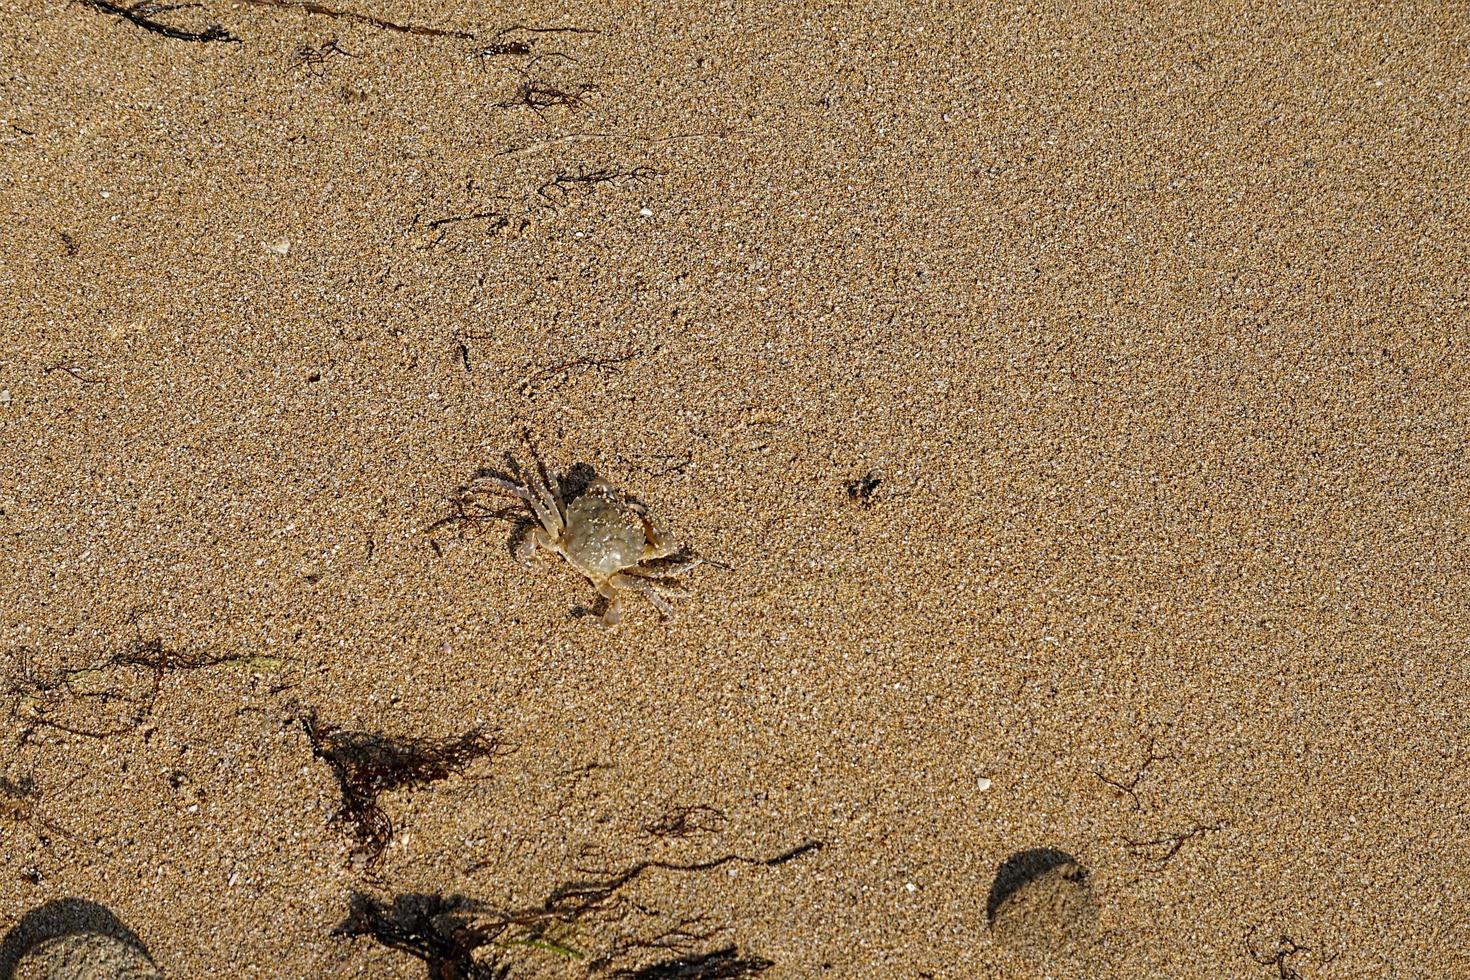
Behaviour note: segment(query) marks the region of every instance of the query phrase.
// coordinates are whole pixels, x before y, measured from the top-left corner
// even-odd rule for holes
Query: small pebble
[[[283,256],[288,255],[291,247],[289,240],[283,238],[269,246],[270,251],[278,255]]]
[[[977,790],[981,792],[989,790],[992,785],[992,781],[988,778],[983,776],[978,778],[977,783]]]
[[[647,218],[653,216],[653,212],[650,208],[644,207],[639,210],[640,216]]]
[[[8,389],[4,390],[0,390],[0,405],[8,405],[11,401],[11,395]]]

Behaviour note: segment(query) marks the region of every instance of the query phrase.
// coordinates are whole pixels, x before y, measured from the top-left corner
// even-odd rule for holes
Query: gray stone
[[[1097,904],[1088,870],[1074,861],[1065,861],[1019,883],[1000,901],[991,918],[991,932],[996,941],[1015,951],[1032,955],[1070,954],[1080,951],[1095,939],[1098,926]]]
[[[162,975],[142,951],[124,940],[103,934],[82,932],[60,936],[45,941],[27,951],[16,964],[13,975],[14,980],[162,980]]]

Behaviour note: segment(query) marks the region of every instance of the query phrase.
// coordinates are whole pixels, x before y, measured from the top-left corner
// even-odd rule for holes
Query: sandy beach
[[[101,0],[0,1],[0,779],[0,978],[23,957],[40,910],[105,909],[165,977],[1333,978],[1470,976],[1470,573],[1470,203],[1470,16],[1462,3],[1053,9],[1000,4],[491,6],[421,0],[212,0],[177,8]],[[592,583],[552,552],[516,561],[532,517],[476,474],[533,475],[532,446],[572,500],[595,478],[636,497],[700,566],[682,578],[671,621],[635,593],[614,628]],[[1050,853],[1048,891],[999,913],[1007,860]]]

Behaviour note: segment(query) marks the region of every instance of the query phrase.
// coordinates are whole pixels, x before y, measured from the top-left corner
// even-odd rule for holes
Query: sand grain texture
[[[1013,5],[495,7],[386,0],[368,8],[216,2],[146,15],[197,34],[216,24],[239,42],[171,39],[83,2],[2,3],[0,106],[0,477],[0,773],[15,790],[0,819],[0,930],[41,903],[71,895],[104,904],[130,925],[167,977],[211,976],[223,954],[240,977],[422,977],[424,964],[366,939],[334,935],[356,894],[445,896],[449,918],[545,910],[562,888],[653,862],[581,922],[515,926],[482,949],[522,976],[579,977],[732,946],[776,977],[1028,976],[987,933],[987,888],[1006,855],[1031,847],[1085,854],[1101,907],[1090,977],[1454,976],[1470,972],[1467,526],[1468,20],[1459,4],[1054,11]],[[528,428],[555,470],[581,465],[640,496],[682,541],[732,567],[699,572],[674,624],[635,604],[615,632],[582,615],[592,590],[561,564],[516,565],[502,523],[431,527],[476,468],[501,465]],[[379,795],[396,837],[370,866],[350,859],[337,783],[302,731],[304,711],[348,731],[435,742],[483,729],[509,751],[431,783]]]

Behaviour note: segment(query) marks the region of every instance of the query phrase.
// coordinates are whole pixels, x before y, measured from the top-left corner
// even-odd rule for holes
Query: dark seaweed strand
[[[183,41],[204,43],[211,42],[241,43],[241,39],[231,34],[219,25],[212,25],[199,32],[185,30],[153,20],[143,13],[144,4],[137,4],[132,7],[123,7],[105,0],[78,0],[83,3],[103,13],[123,19],[147,31],[169,38]]]

